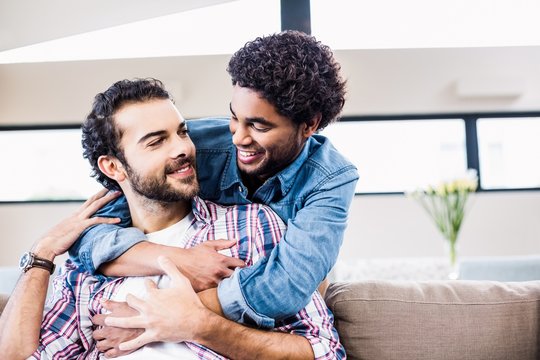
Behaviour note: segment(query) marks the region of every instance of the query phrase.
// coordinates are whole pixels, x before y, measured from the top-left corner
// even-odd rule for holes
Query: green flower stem
[[[452,268],[456,265],[457,261],[457,254],[456,249],[457,241],[457,237],[452,238],[454,239],[447,239],[449,247],[449,250],[450,264]]]

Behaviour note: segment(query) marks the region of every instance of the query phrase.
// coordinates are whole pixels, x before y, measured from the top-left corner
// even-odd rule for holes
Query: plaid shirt
[[[100,299],[111,299],[125,278],[107,278],[80,271],[69,259],[62,272],[55,280],[55,290],[46,307],[42,326],[39,347],[30,359],[99,359],[103,357],[96,348],[92,333],[94,329],[90,319],[93,315],[106,312],[100,303]],[[269,207],[258,204],[239,205],[224,207],[196,197],[192,202],[193,220],[185,234],[187,238],[186,248],[195,246],[205,241],[226,238],[238,240],[237,244],[226,251],[229,255],[242,259],[248,266],[269,254],[281,238],[286,226]],[[274,330],[303,336],[310,342],[316,359],[345,359],[345,353],[333,324],[333,316],[319,293],[315,292],[308,305],[297,314],[282,321],[278,321]],[[214,351],[196,343],[186,342],[187,346],[201,359],[226,359]]]

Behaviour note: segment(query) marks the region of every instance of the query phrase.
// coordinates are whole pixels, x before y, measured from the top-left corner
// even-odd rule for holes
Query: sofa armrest
[[[335,324],[349,359],[380,359],[393,360],[486,359],[538,359],[540,355],[540,281],[507,283],[483,281],[429,281],[425,282],[403,281],[362,281],[353,283],[334,283],[329,286],[326,296],[326,300],[335,317]]]

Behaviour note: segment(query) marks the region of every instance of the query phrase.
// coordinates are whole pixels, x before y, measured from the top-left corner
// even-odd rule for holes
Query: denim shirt
[[[268,256],[250,267],[235,270],[232,276],[221,281],[218,287],[218,297],[224,313],[231,320],[248,324],[256,324],[262,328],[273,328],[275,319],[281,320],[296,313],[308,303],[310,297],[332,268],[337,258],[346,226],[348,210],[353,197],[358,176],[356,168],[338,152],[324,136],[315,135],[308,139],[300,154],[289,166],[270,178],[248,199],[247,187],[243,184],[236,164],[236,149],[232,143],[228,119],[213,118],[188,121],[188,130],[197,150],[197,171],[200,184],[200,197],[223,205],[242,204],[254,202],[268,205],[288,224],[284,237]],[[92,273],[102,264],[115,259],[137,243],[146,240],[145,235],[138,229],[126,227],[130,225],[129,211],[125,197],[121,197],[98,211],[97,215],[123,218],[121,225],[102,224],[89,228],[70,250],[70,255],[82,266]]]

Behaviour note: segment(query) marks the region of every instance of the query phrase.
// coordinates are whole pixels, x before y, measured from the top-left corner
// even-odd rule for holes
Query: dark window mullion
[[[477,117],[473,116],[464,116],[465,126],[466,152],[467,156],[467,167],[476,170],[477,172],[479,183],[479,191],[480,189],[480,181],[481,177],[479,159],[478,139],[477,132]]]
[[[296,30],[301,31],[307,34],[311,34],[310,4],[310,0],[281,0],[281,30]]]

